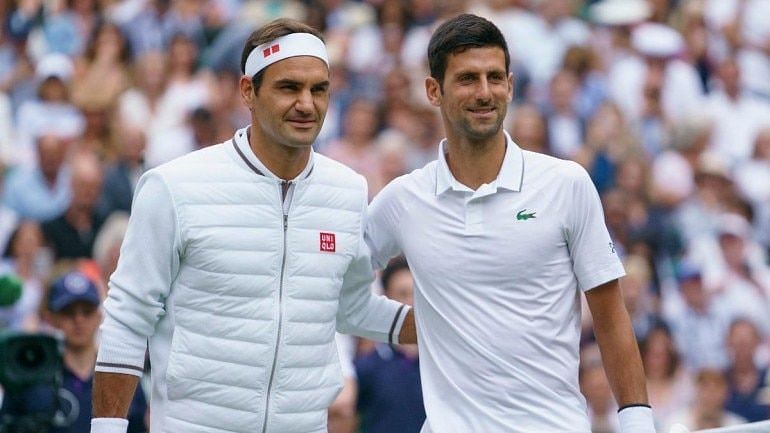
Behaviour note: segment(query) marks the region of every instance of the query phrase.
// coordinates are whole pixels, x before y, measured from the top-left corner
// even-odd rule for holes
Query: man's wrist
[[[126,433],[128,426],[128,420],[123,418],[93,418],[91,421],[91,433]]]
[[[655,433],[654,422],[651,407],[646,404],[630,404],[619,408],[618,415],[621,433]]]

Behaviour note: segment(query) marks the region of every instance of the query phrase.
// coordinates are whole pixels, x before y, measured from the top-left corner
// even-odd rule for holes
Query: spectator
[[[685,408],[692,396],[693,392],[690,373],[683,365],[674,343],[669,326],[664,322],[660,321],[655,324],[641,344],[641,352],[647,379],[647,386],[650,402],[655,408],[655,420],[658,431],[668,431],[663,429],[665,423],[671,416]]]
[[[517,107],[513,110],[512,117],[509,128],[513,140],[523,149],[535,152],[546,153],[549,148],[545,120],[541,112],[535,106],[526,104]]]
[[[369,188],[370,199],[384,186],[382,168],[376,153],[375,138],[379,128],[380,120],[380,114],[377,106],[373,101],[358,99],[350,104],[344,116],[343,133],[339,140],[333,142],[323,151],[326,155],[349,166],[366,177]]]
[[[74,104],[81,107],[87,106],[96,109],[103,110],[114,107],[120,94],[126,90],[130,84],[128,72],[129,49],[126,41],[119,26],[109,23],[101,23],[96,29],[83,56],[77,62],[72,87],[72,99]]]
[[[128,221],[128,214],[122,211],[118,211],[111,214],[105,221],[98,233],[94,242],[93,255],[94,260],[101,273],[101,282],[107,282],[114,271],[115,271],[120,253],[120,248],[127,229]],[[105,293],[107,288],[105,284]]]
[[[70,81],[74,72],[74,67],[71,60],[62,54],[55,53],[45,56],[37,63],[35,74],[38,85],[37,90],[37,98],[25,102],[21,105],[17,114],[17,142],[14,150],[17,154],[16,159],[21,165],[34,165],[34,141],[36,137],[51,134],[66,138],[73,138],[82,133],[84,126],[84,119],[82,113],[71,103],[70,94]]]
[[[655,314],[654,316],[655,300],[652,291],[651,270],[647,262],[643,257],[636,255],[629,255],[624,260],[624,266],[626,270],[626,276],[622,278],[622,290],[625,305],[631,319],[635,334],[638,341],[644,341],[655,324]]]
[[[756,240],[764,245],[765,250],[770,254],[770,182],[765,181],[770,178],[770,126],[766,126],[757,134],[751,159],[738,166],[735,171],[736,189],[751,203],[754,215],[754,226]]]
[[[118,160],[106,168],[99,204],[101,214],[107,216],[116,211],[130,212],[131,204],[137,182],[144,170],[143,158],[145,146],[145,136],[142,130],[136,126],[126,125],[121,131]]]
[[[97,286],[83,274],[73,271],[55,279],[51,285],[44,300],[45,314],[52,327],[62,333],[64,338],[64,355],[62,388],[59,392],[59,398],[66,402],[61,408],[66,425],[43,430],[52,433],[82,433],[90,431],[92,382],[97,351],[96,335],[102,316],[99,307],[101,302]],[[40,385],[16,394],[6,394],[1,410],[4,420],[30,415],[44,416],[53,412],[58,405],[53,401],[56,390]],[[144,423],[146,404],[143,392],[137,392],[128,415],[129,421],[128,433],[143,433],[147,430]]]
[[[695,394],[692,404],[687,408],[671,416],[667,428],[663,431],[667,432],[673,424],[678,423],[693,431],[697,430],[717,428],[737,425],[746,423],[745,419],[733,413],[726,411],[724,407],[728,396],[728,385],[725,376],[720,369],[699,369],[695,376]]]
[[[684,306],[680,312],[666,318],[671,325],[675,342],[681,353],[685,367],[694,371],[701,368],[724,368],[727,363],[727,354],[725,348],[725,341],[730,319],[729,305],[715,301],[713,295],[704,287],[701,270],[691,263],[682,262],[677,269],[677,277]]]
[[[21,298],[10,308],[4,310],[0,317],[0,329],[6,328],[29,331],[35,331],[39,328],[40,320],[38,313],[41,300],[43,296],[43,283],[48,276],[51,263],[50,251],[43,247],[43,236],[39,224],[29,221],[22,221],[11,236],[0,266],[0,275],[9,274],[17,276],[23,282]]]
[[[770,419],[770,401],[763,397],[770,389],[770,372],[766,366],[757,365],[757,349],[762,339],[762,335],[759,329],[752,321],[744,319],[736,319],[730,326],[727,343],[731,361],[727,371],[729,394],[726,405],[726,409],[752,422]]]
[[[83,154],[76,157],[72,164],[72,199],[68,208],[61,214],[55,218],[43,224],[43,231],[47,240],[51,245],[57,258],[92,258],[93,247],[96,235],[104,221],[104,216],[99,213],[96,206],[102,186],[102,168],[97,159],[92,155]]]
[[[413,345],[389,345],[377,343],[374,351],[359,358],[355,362],[359,388],[358,409],[361,415],[361,429],[368,433],[420,433],[425,418],[420,381],[417,347]],[[402,258],[396,258],[382,271],[381,280],[384,294],[390,298],[409,305],[413,305],[413,279],[406,260]]]
[[[20,218],[40,222],[52,219],[66,209],[70,202],[72,193],[70,168],[65,162],[68,144],[63,138],[53,135],[43,135],[36,139],[37,166],[31,167],[20,167],[8,177],[5,187],[4,205],[17,213]]]
[[[741,72],[739,64],[735,58],[726,58],[718,67],[719,87],[712,91],[705,102],[704,110],[714,124],[714,130],[712,136],[710,149],[723,157],[733,166],[744,162],[751,158],[757,135],[762,127],[770,125],[770,102],[760,100],[746,92],[741,84]]]
[[[577,110],[577,88],[578,84],[577,77],[570,71],[563,70],[555,74],[550,82],[549,95],[549,100],[543,109],[548,130],[548,140],[551,154],[560,158],[571,159],[577,152],[582,143],[585,127],[585,119],[581,118]]]
[[[662,116],[667,120],[675,121],[680,120],[695,112],[702,98],[702,91],[696,71],[691,65],[676,58],[684,48],[684,42],[680,34],[670,27],[660,24],[647,23],[634,28],[631,38],[632,44],[638,55],[624,58],[613,65],[609,72],[609,89],[611,97],[620,105],[627,117],[637,123],[643,118],[645,110],[645,81],[649,92],[660,92],[655,96],[660,98]],[[651,73],[655,77],[653,86],[651,80]]]
[[[616,416],[617,406],[614,400],[611,389],[604,370],[599,350],[598,344],[591,343],[581,349],[579,373],[580,392],[585,396],[591,424],[591,433],[618,433],[620,428]]]

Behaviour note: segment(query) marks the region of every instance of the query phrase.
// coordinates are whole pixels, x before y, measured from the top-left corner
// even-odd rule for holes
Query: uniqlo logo
[[[279,44],[275,44],[270,47],[263,50],[263,57],[266,58],[272,54],[276,53],[280,51],[280,47]]]
[[[335,234],[331,233],[321,232],[320,235],[320,251],[325,252],[336,252],[336,245]]]

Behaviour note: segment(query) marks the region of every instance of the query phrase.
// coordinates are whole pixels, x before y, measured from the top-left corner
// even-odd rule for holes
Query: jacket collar
[[[232,144],[242,161],[253,171],[259,175],[275,179],[282,180],[268,169],[257,157],[252,150],[249,143],[249,127],[237,130],[232,140]],[[297,177],[290,181],[293,182],[307,178],[312,172],[315,158],[314,157],[315,153],[311,147],[310,157],[307,165]]]

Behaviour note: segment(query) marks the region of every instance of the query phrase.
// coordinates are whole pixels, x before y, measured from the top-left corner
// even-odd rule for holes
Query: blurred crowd
[[[103,295],[117,260],[135,185],[142,172],[186,153],[231,138],[235,130],[251,122],[237,92],[242,44],[251,31],[274,17],[301,19],[324,32],[331,62],[331,103],[315,150],[342,161],[367,177],[371,197],[391,180],[434,159],[443,134],[440,113],[424,97],[428,37],[443,19],[466,11],[484,16],[500,26],[509,46],[516,91],[504,126],[522,148],[580,162],[588,170],[601,196],[614,245],[626,264],[623,292],[642,350],[652,406],[661,432],[674,422],[700,429],[770,419],[770,31],[770,0],[15,0],[0,0],[0,221],[1,275],[15,275],[24,283],[20,299],[0,309],[0,328],[34,331],[53,329],[47,293],[54,277],[73,270],[89,278]],[[383,393],[398,395],[391,384],[416,370],[416,353],[362,343],[351,348],[360,384],[360,416],[366,433],[411,431]],[[614,405],[586,315],[580,380],[596,432],[617,432]],[[371,377],[376,365],[402,359],[384,370],[391,375]],[[355,416],[356,397],[350,397],[348,410],[340,410],[342,418]],[[331,433],[351,432],[355,423],[343,421]],[[376,414],[392,423],[376,426]]]

